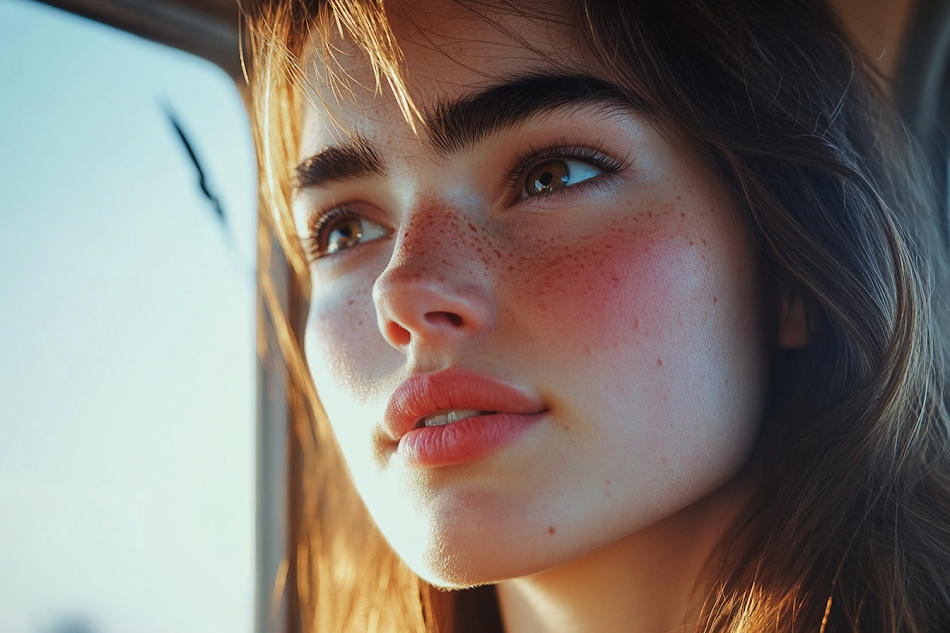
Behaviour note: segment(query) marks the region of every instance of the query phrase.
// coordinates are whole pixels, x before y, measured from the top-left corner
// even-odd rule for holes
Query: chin
[[[391,539],[390,543],[400,558],[419,576],[428,583],[443,589],[462,589],[495,583],[536,573],[544,569],[546,558],[530,547],[526,547],[523,538],[505,538],[484,527],[479,520],[468,520],[460,522],[433,521],[425,537]],[[509,531],[508,537],[515,537],[514,531]]]
[[[520,526],[495,524],[495,530],[487,529],[476,521],[459,525],[447,526],[443,523],[433,530],[420,548],[417,542],[402,548],[395,543],[396,552],[413,571],[428,583],[443,589],[463,589],[492,584],[536,574],[585,556],[605,545],[571,538],[567,535],[556,543],[539,542],[533,530]]]

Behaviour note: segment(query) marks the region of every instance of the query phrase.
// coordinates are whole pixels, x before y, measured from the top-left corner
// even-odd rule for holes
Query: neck
[[[706,597],[715,580],[715,565],[711,564],[716,548],[751,499],[752,486],[746,478],[738,478],[702,500],[654,524],[579,560],[534,575],[503,582],[496,587],[506,633],[564,633],[581,631],[655,633],[685,632],[695,629]]]

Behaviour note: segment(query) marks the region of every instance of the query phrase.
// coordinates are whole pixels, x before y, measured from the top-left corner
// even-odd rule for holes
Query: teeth
[[[451,410],[424,417],[424,425],[427,427],[444,425],[456,422],[468,418],[484,414],[478,410]]]

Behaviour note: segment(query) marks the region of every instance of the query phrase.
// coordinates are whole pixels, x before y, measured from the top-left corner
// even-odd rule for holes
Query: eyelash
[[[505,177],[508,187],[518,189],[519,193],[524,186],[524,179],[527,173],[535,166],[549,160],[558,159],[574,160],[586,163],[609,175],[618,174],[624,171],[627,167],[627,160],[617,161],[596,148],[571,146],[558,144],[540,149],[530,148],[516,156],[513,167],[505,171]],[[555,195],[562,195],[569,190],[575,190],[588,184],[593,184],[590,179],[551,193],[544,194],[544,197]]]

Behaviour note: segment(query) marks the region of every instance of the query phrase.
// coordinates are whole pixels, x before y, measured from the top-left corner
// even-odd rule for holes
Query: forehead
[[[570,4],[554,2],[509,2],[503,7],[485,3],[474,7],[449,0],[402,1],[387,2],[387,14],[397,43],[404,57],[402,66],[408,91],[413,102],[424,112],[441,102],[457,100],[474,91],[497,84],[511,77],[543,73],[563,73],[603,75],[588,53],[578,30],[571,19]],[[398,125],[397,120],[403,118],[391,89],[383,77],[378,83],[367,55],[349,39],[334,30],[329,43],[334,58],[328,61],[315,52],[324,48],[319,42],[314,43],[307,67],[311,93],[304,106],[305,136],[330,134],[338,140],[340,135]]]

